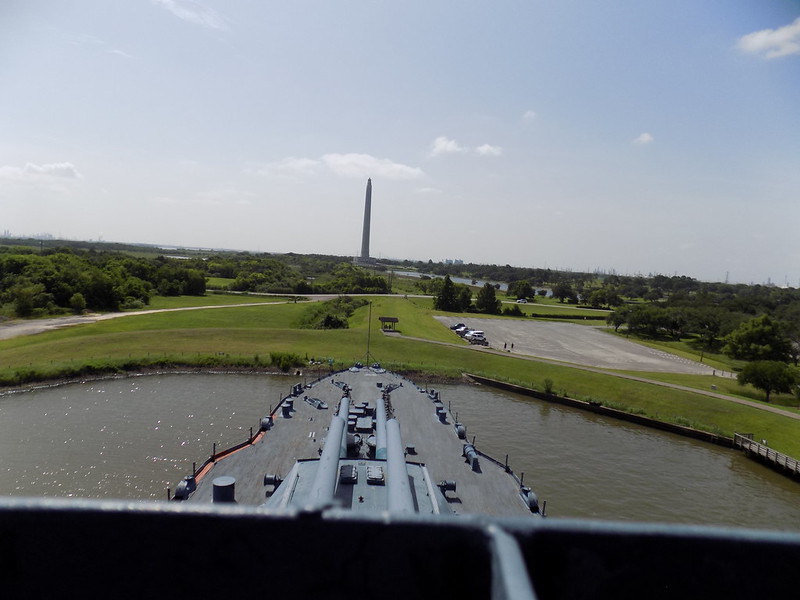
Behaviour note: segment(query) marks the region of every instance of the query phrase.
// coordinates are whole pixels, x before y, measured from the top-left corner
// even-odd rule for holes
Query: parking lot
[[[677,356],[649,348],[608,333],[600,327],[545,321],[436,316],[445,328],[463,321],[470,328],[483,330],[491,348],[532,356],[581,365],[620,370],[698,374],[712,374],[711,368]]]

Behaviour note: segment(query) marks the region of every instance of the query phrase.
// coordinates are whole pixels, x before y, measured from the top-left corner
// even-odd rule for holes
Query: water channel
[[[524,397],[479,386],[443,385],[436,387],[481,450],[501,460],[508,454],[511,467],[546,500],[549,516],[718,525],[790,530],[800,530],[800,485],[765,468],[734,451]],[[261,418],[298,379],[264,375],[170,374],[87,382],[0,396],[0,495],[143,499],[163,499],[184,475],[210,455],[215,442],[219,450],[246,439]]]

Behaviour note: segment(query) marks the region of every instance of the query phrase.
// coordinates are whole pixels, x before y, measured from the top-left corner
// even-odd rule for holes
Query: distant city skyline
[[[494,4],[474,0],[391,3],[254,3],[241,0],[157,0],[117,3],[111,12],[104,0],[53,2],[6,0],[0,7],[0,130],[0,230],[21,236],[46,232],[59,238],[359,257],[364,181],[370,176],[381,197],[372,208],[369,253],[373,256],[439,262],[455,255],[466,262],[594,272],[680,274],[701,280],[800,285],[800,106],[800,3],[781,0],[730,0],[724,3],[698,3],[691,0],[547,3],[538,1]]]
[[[276,254],[284,254],[293,251],[281,252],[272,252],[265,250],[255,251],[243,248],[229,247],[218,247],[202,245],[171,244],[146,242],[75,238],[64,238],[45,233],[34,235],[14,235],[8,231],[3,231],[0,238],[23,239],[29,239],[39,241],[57,241],[62,240],[68,242],[102,243],[126,245],[139,245],[160,248],[166,250],[179,250],[183,249],[195,251],[244,252]],[[669,277],[678,276],[690,276],[680,272],[667,273],[650,271],[646,272],[625,273],[619,272],[615,269],[606,270],[597,268],[591,269],[561,268],[551,265],[533,265],[515,264],[510,266],[516,268],[540,268],[568,272],[583,272],[591,274],[650,277],[655,276],[665,276]],[[407,257],[399,257],[382,256],[369,258],[371,262],[378,263],[382,261],[401,262],[405,261],[452,265],[474,264],[492,266],[504,266],[504,264],[449,258],[412,259]],[[701,281],[740,284],[787,286],[800,289],[800,281],[793,283],[786,278],[782,281],[774,281],[770,278],[764,281],[739,282],[735,281],[729,281],[729,273],[725,273],[725,278],[708,280],[700,278],[693,278]],[[308,254],[320,254],[358,260],[360,256],[313,252]]]

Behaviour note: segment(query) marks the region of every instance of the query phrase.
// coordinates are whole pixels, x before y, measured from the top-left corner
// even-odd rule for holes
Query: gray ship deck
[[[213,479],[225,476],[234,477],[236,503],[261,506],[273,490],[273,485],[264,485],[264,474],[288,475],[298,459],[317,459],[343,390],[334,381],[347,384],[350,388],[351,406],[359,406],[366,400],[374,407],[386,386],[402,384],[391,392],[391,404],[400,425],[403,444],[416,449],[407,455],[408,462],[425,463],[433,483],[445,480],[455,480],[458,488],[445,494],[451,510],[462,515],[469,513],[502,516],[532,515],[519,493],[519,483],[505,469],[480,455],[476,470],[463,457],[463,441],[457,437],[452,416],[447,411],[444,423],[437,417],[433,401],[413,383],[390,372],[378,373],[364,367],[357,372],[343,372],[321,380],[294,399],[294,410],[288,418],[281,416],[280,409],[275,412],[273,425],[258,441],[217,461],[197,482],[197,489],[188,499],[192,502],[213,502]],[[303,401],[303,395],[320,399],[328,403],[329,409],[317,409]]]

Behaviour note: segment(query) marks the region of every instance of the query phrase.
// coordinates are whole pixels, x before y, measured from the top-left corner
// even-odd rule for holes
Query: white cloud
[[[640,145],[648,145],[654,141],[654,137],[650,133],[644,132],[632,141],[633,144]]]
[[[116,49],[114,49],[109,52],[111,53],[128,59],[132,59],[135,57],[134,56],[122,50]]]
[[[432,143],[429,155],[433,157],[445,154],[462,153],[467,152],[468,148],[460,146],[455,140],[451,140],[444,136],[438,136]]]
[[[335,174],[351,177],[379,177],[389,179],[411,179],[420,177],[425,175],[421,169],[394,162],[388,159],[381,159],[365,154],[351,153],[347,154],[327,154],[322,157],[322,162]]]
[[[532,110],[527,110],[523,115],[523,119],[524,121],[529,122],[534,121],[537,117],[538,116],[536,112]]]
[[[202,6],[194,0],[151,0],[153,4],[161,7],[168,11],[180,19],[196,25],[212,29],[227,30],[228,26],[226,19],[213,9]]]
[[[348,177],[380,177],[386,179],[412,179],[424,176],[424,172],[418,168],[395,162],[389,159],[382,159],[367,154],[351,153],[330,153],[324,155],[319,159],[289,157],[278,161],[258,166],[250,169],[259,175],[293,177],[307,177],[319,175],[323,169],[336,175]]]
[[[68,162],[61,163],[55,163],[39,165],[31,163],[27,163],[24,169],[26,174],[59,177],[74,179],[82,177],[74,166]]]
[[[761,55],[765,58],[769,59],[796,54],[800,54],[800,17],[790,24],[776,29],[765,29],[742,36],[737,42],[737,46],[742,52]]]
[[[313,159],[303,158],[288,157],[279,161],[268,163],[257,168],[256,172],[261,175],[279,175],[293,177],[299,177],[313,175],[317,170],[321,162]]]
[[[484,144],[473,149],[466,146],[462,146],[457,142],[444,136],[438,136],[432,143],[428,156],[434,157],[446,154],[471,153],[473,152],[481,156],[498,156],[502,154],[502,148],[498,146],[493,146],[489,144]]]
[[[497,146],[493,146],[488,144],[484,144],[476,148],[476,153],[482,156],[500,156],[503,152],[501,147]]]
[[[68,162],[37,165],[33,163],[27,163],[25,167],[5,166],[0,167],[0,179],[23,181],[26,180],[32,181],[42,177],[51,178],[78,179],[82,177],[73,164]]]

